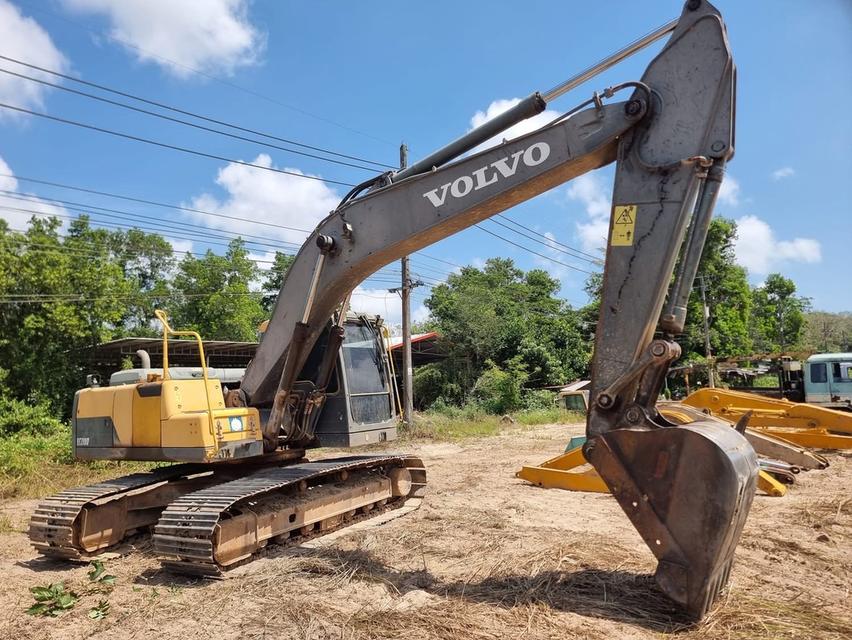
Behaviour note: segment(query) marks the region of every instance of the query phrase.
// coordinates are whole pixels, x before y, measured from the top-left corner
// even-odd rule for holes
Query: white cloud
[[[401,322],[401,300],[398,294],[389,293],[387,289],[372,289],[359,286],[353,292],[350,303],[350,309],[357,313],[363,313],[367,315],[379,315],[390,324],[397,324]]]
[[[510,140],[538,129],[547,124],[560,115],[558,111],[546,110],[544,112],[522,121],[488,140],[474,149],[472,154],[494,146],[505,140]],[[470,120],[470,130],[474,129],[513,107],[521,101],[518,97],[510,99],[499,99],[492,102],[485,111],[477,111]]]
[[[0,194],[0,218],[6,220],[12,230],[26,230],[30,219],[34,216],[45,217],[58,214],[67,215],[66,209],[44,201],[34,195],[19,191],[19,181],[15,178],[12,170],[2,157],[0,157],[0,174],[5,174],[0,177],[0,189],[7,191],[15,192],[15,195]],[[24,209],[27,211],[18,211],[14,209]],[[66,226],[66,222],[62,222],[62,227]]]
[[[324,217],[337,206],[340,196],[323,182],[280,173],[261,170],[243,165],[231,163],[219,171],[215,182],[228,193],[224,199],[205,193],[192,199],[190,207],[231,217],[236,219],[214,217],[196,213],[189,213],[196,221],[210,227],[248,235],[254,235],[268,238],[270,242],[279,241],[293,243],[300,246],[306,238],[305,232],[257,223],[268,223],[312,231]],[[271,157],[262,153],[251,162],[266,167],[273,167]],[[285,168],[291,172],[304,175],[299,169]],[[282,250],[294,248],[282,246]]]
[[[735,251],[738,262],[754,275],[764,275],[776,268],[790,262],[817,263],[822,259],[820,242],[810,238],[795,238],[791,240],[777,240],[771,227],[764,221],[754,215],[747,215],[737,220],[737,239],[735,243]]]
[[[786,166],[776,170],[771,173],[772,180],[778,181],[795,175],[795,171],[792,167]]]
[[[718,198],[720,202],[733,206],[737,206],[739,202],[740,186],[737,180],[730,175],[726,175],[723,180],[720,188]]]
[[[605,184],[600,171],[582,175],[572,181],[567,190],[568,199],[582,203],[588,216],[588,221],[577,223],[576,228],[584,251],[596,255],[606,246],[609,229],[609,222],[611,207],[611,197],[609,188]]]
[[[231,74],[237,67],[255,64],[265,44],[265,38],[248,19],[248,0],[62,0],[63,4],[71,11],[104,15],[110,22],[110,36],[125,47],[141,61],[155,63],[178,77],[187,77],[191,72],[187,67],[204,71]]]
[[[0,41],[3,55],[60,72],[68,71],[68,63],[64,55],[56,48],[47,32],[33,19],[22,15],[17,7],[6,0],[0,0]],[[34,82],[6,74],[0,74],[0,101],[26,108],[42,108],[46,87]],[[48,74],[10,63],[5,65],[14,71],[35,77],[55,80]],[[6,118],[23,117],[19,113],[4,109],[0,113],[0,119]]]
[[[193,250],[193,241],[189,240],[180,239],[166,238],[169,243],[171,244],[175,255],[178,259],[182,259],[185,253],[192,252]]]

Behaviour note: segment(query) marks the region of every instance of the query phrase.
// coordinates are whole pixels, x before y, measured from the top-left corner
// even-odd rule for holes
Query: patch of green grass
[[[0,498],[18,497],[23,498],[40,497],[69,487],[87,484],[126,474],[153,468],[158,463],[105,461],[75,462],[72,454],[70,428],[65,424],[48,434],[16,433],[0,439]]]
[[[513,423],[502,420],[502,416],[489,414],[474,406],[469,405],[465,407],[447,407],[437,411],[429,411],[418,414],[415,418],[413,426],[401,428],[402,436],[410,439],[457,440],[498,435],[507,429],[513,427]],[[566,411],[557,407],[543,409],[533,409],[514,412],[510,414],[514,421],[522,427],[544,424],[583,422],[584,418],[581,414]]]
[[[763,374],[755,377],[752,386],[758,388],[773,388],[778,387],[779,381],[777,375],[773,374]]]

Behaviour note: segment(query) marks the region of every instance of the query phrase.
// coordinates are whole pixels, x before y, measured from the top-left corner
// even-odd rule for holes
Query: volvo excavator
[[[173,380],[166,362],[161,375],[133,384],[79,390],[75,398],[73,421],[74,450],[79,458],[166,460],[181,463],[56,495],[38,506],[29,533],[40,553],[77,558],[116,544],[129,532],[153,523],[153,546],[168,568],[210,576],[249,559],[267,545],[302,535],[315,535],[424,494],[427,476],[420,460],[408,455],[376,454],[307,462],[304,450],[326,444],[326,433],[316,428],[332,408],[330,388],[360,375],[337,376],[349,294],[363,280],[386,265],[590,171],[614,162],[616,166],[600,316],[596,333],[584,455],[604,481],[659,562],[655,576],[660,589],[697,619],[707,612],[727,582],[735,549],[755,492],[759,462],[740,430],[712,419],[676,425],[659,413],[655,405],[669,365],[681,355],[675,337],[684,330],[687,302],[726,165],[734,153],[735,70],[724,23],[717,9],[704,0],[687,0],[680,17],[550,91],[533,93],[514,107],[404,170],[383,173],[353,188],[309,236],[286,275],[267,328],[238,388],[225,391],[216,378]],[[607,88],[534,132],[487,146],[502,131],[545,110],[549,102],[627,56],[671,33],[640,79]],[[351,392],[367,421],[387,398]],[[176,335],[163,316],[166,337]]]

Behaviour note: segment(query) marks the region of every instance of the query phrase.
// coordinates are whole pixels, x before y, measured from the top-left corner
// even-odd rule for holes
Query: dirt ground
[[[757,497],[739,549],[730,592],[720,607],[699,625],[689,626],[653,586],[654,559],[611,496],[539,489],[513,478],[521,464],[539,462],[562,451],[569,437],[582,431],[581,426],[554,425],[460,443],[405,443],[394,448],[419,453],[428,467],[430,491],[419,510],[381,525],[348,532],[318,549],[272,548],[266,556],[235,570],[223,581],[189,581],[161,571],[144,539],[137,539],[129,554],[106,561],[108,571],[118,578],[110,593],[92,593],[85,566],[38,559],[23,534],[34,501],[11,501],[0,506],[17,530],[0,534],[0,638],[205,638],[617,638],[852,638],[852,498],[852,455],[831,454],[829,469],[804,473],[785,498]],[[33,601],[28,588],[59,581],[82,596],[75,608],[57,618],[36,618],[23,613]],[[104,620],[91,620],[86,613],[103,598],[110,603],[110,613]]]

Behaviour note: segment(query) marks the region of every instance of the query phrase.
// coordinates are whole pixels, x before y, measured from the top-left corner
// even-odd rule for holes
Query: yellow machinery
[[[748,426],[764,433],[787,440],[802,446],[823,449],[852,449],[852,413],[803,403],[795,403],[785,399],[773,399],[748,393],[716,388],[707,388],[693,392],[683,402],[706,413],[734,422],[749,412]]]
[[[195,331],[177,331],[171,328],[164,312],[157,309],[155,313],[163,326],[163,374],[149,374],[143,384],[81,389],[75,396],[73,411],[75,455],[80,459],[106,459],[210,462],[263,455],[263,446],[259,410],[249,407],[226,407],[222,385],[219,380],[209,378],[201,336]],[[200,356],[200,379],[172,379],[168,359],[168,341],[170,336],[189,336],[196,340]]]
[[[538,465],[524,466],[516,473],[516,477],[541,487],[586,492],[609,493],[609,488],[594,469],[590,466],[583,453],[583,446],[586,440],[585,436],[571,439],[565,452]],[[779,497],[786,495],[787,487],[770,473],[762,469],[758,473],[757,488],[770,496]],[[686,407],[681,407],[674,403],[668,403],[659,407],[664,417],[678,424],[685,424],[695,420],[694,412]],[[574,397],[579,406],[580,391]],[[754,447],[754,442],[749,438]]]

